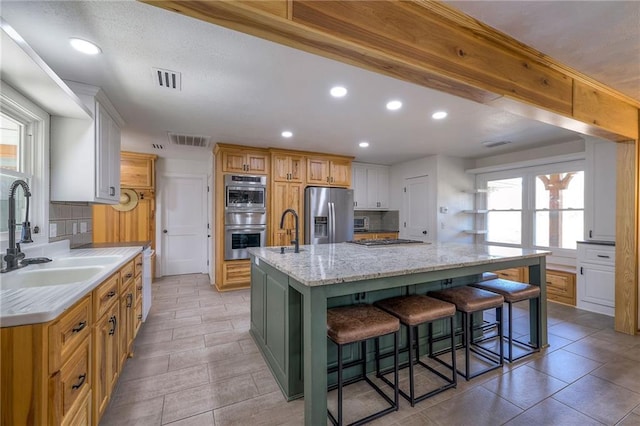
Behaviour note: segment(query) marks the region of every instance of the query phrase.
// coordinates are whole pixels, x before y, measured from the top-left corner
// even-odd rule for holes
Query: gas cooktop
[[[367,239],[363,240],[358,240],[346,241],[350,243],[367,246],[386,246],[390,245],[411,244],[425,244],[424,242],[419,240],[401,239]]]

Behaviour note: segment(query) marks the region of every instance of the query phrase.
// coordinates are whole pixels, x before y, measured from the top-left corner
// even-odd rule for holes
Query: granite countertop
[[[84,257],[105,256],[118,256],[117,260],[112,263],[105,264],[101,271],[88,280],[72,282],[65,284],[19,288],[0,289],[0,327],[6,327],[47,322],[56,318],[83,297],[88,294],[108,277],[141,252],[142,246],[138,245],[133,247],[123,247],[88,249],[75,249],[57,250],[53,252],[38,251],[28,257],[46,256],[54,260],[48,263],[31,265],[15,271],[4,273],[0,279],[12,280],[11,274],[30,271],[45,270],[59,271],[65,268],[70,269],[69,263],[73,264],[74,260]],[[57,266],[55,261],[64,259],[70,259],[65,261],[64,266]]]
[[[316,286],[378,278],[405,275],[491,263],[504,260],[512,260],[545,256],[552,252],[547,251],[483,245],[450,243],[418,244],[368,247],[347,243],[311,245],[300,246],[300,253],[296,254],[290,248],[282,255],[279,247],[250,248],[249,253],[305,285]]]
[[[615,242],[609,241],[603,241],[591,240],[589,241],[577,241],[578,244],[587,244],[598,245],[615,246]]]

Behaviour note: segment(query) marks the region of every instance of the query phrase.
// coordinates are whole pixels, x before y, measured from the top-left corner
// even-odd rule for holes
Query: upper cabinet
[[[380,165],[365,164],[353,163],[353,170],[354,208],[357,210],[377,210],[389,208],[389,167]]]
[[[120,166],[121,180],[121,187],[126,188],[155,189],[155,161],[158,156],[151,154],[145,154],[123,151],[121,154]]]
[[[350,187],[351,183],[351,166],[352,160],[348,157],[334,157],[315,156],[307,158],[307,183],[310,185],[327,186]]]
[[[271,150],[272,172],[272,180],[279,182],[295,182],[300,183],[304,181],[305,161],[303,155],[292,155],[288,153]]]
[[[84,103],[94,116],[94,120],[88,120],[51,116],[51,201],[86,202],[108,204],[118,204],[120,197],[120,130],[124,122],[102,90],[96,87],[68,81],[68,85]]]
[[[216,154],[220,153],[222,156],[222,172],[264,174],[268,174],[269,161],[268,160],[268,153],[259,149],[251,150],[232,148],[223,144],[218,144]]]
[[[616,158],[617,146],[615,142],[586,140],[585,199],[585,239],[599,241],[615,241],[616,188]]]

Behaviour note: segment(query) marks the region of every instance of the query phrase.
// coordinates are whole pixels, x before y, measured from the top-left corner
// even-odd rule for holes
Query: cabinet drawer
[[[559,275],[552,273],[548,271],[546,276],[547,280],[547,292],[552,293],[563,295],[569,297],[575,297],[575,283],[573,277],[566,275]]]
[[[225,284],[232,284],[245,283],[248,285],[250,281],[250,261],[233,261],[231,262],[225,262],[223,265],[223,279]]]
[[[61,391],[62,414],[63,418],[72,410],[76,401],[81,402],[79,399],[87,394],[91,388],[90,373],[90,339],[85,339],[78,349],[73,353],[68,361],[63,366],[60,371]]]
[[[94,291],[94,310],[95,318],[99,318],[117,301],[119,293],[120,274],[116,273],[109,278]]]
[[[398,233],[394,232],[388,232],[386,233],[379,233],[375,234],[377,239],[398,239]]]
[[[134,274],[136,277],[142,274],[142,266],[143,265],[142,260],[142,254],[140,254],[136,256],[134,260]]]
[[[61,315],[59,319],[49,326],[48,330],[49,348],[49,374],[57,371],[60,367],[68,358],[73,351],[83,340],[89,336],[91,329],[91,296],[88,295],[66,312]]]
[[[581,245],[582,247],[581,253],[579,253],[579,257],[580,261],[585,262],[592,262],[614,266],[615,264],[615,247],[593,245],[589,244],[579,244],[579,248]]]
[[[120,285],[120,290],[122,293],[122,290],[132,283],[135,275],[134,274],[135,268],[134,264],[136,263],[132,260],[120,269],[120,278],[121,276]]]
[[[500,270],[495,272],[499,277],[500,278],[504,279],[518,282],[522,282],[522,274],[520,269],[518,268],[512,268],[510,269]]]
[[[72,412],[65,416],[62,422],[61,421],[61,426],[91,426],[91,392],[87,392],[89,393],[80,400],[78,400],[77,408],[75,408]]]

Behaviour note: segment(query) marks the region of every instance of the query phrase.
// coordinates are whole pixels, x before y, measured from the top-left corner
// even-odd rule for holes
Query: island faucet
[[[20,249],[20,243],[28,243],[33,242],[31,235],[30,223],[28,218],[29,214],[29,199],[31,195],[28,184],[23,180],[16,180],[10,185],[8,204],[9,209],[8,216],[8,224],[9,244],[4,259],[6,263],[6,267],[0,271],[1,272],[7,272],[24,266],[20,262],[25,256]],[[18,244],[15,240],[16,220],[15,194],[18,186],[22,187],[26,200],[26,209],[25,220],[22,224],[21,240]]]
[[[299,253],[299,218],[297,212],[293,209],[289,208],[284,211],[281,218],[280,224],[280,228],[283,229],[284,225],[284,221],[287,213],[291,213],[294,217],[295,225],[295,239],[290,242],[295,245],[294,253]]]

